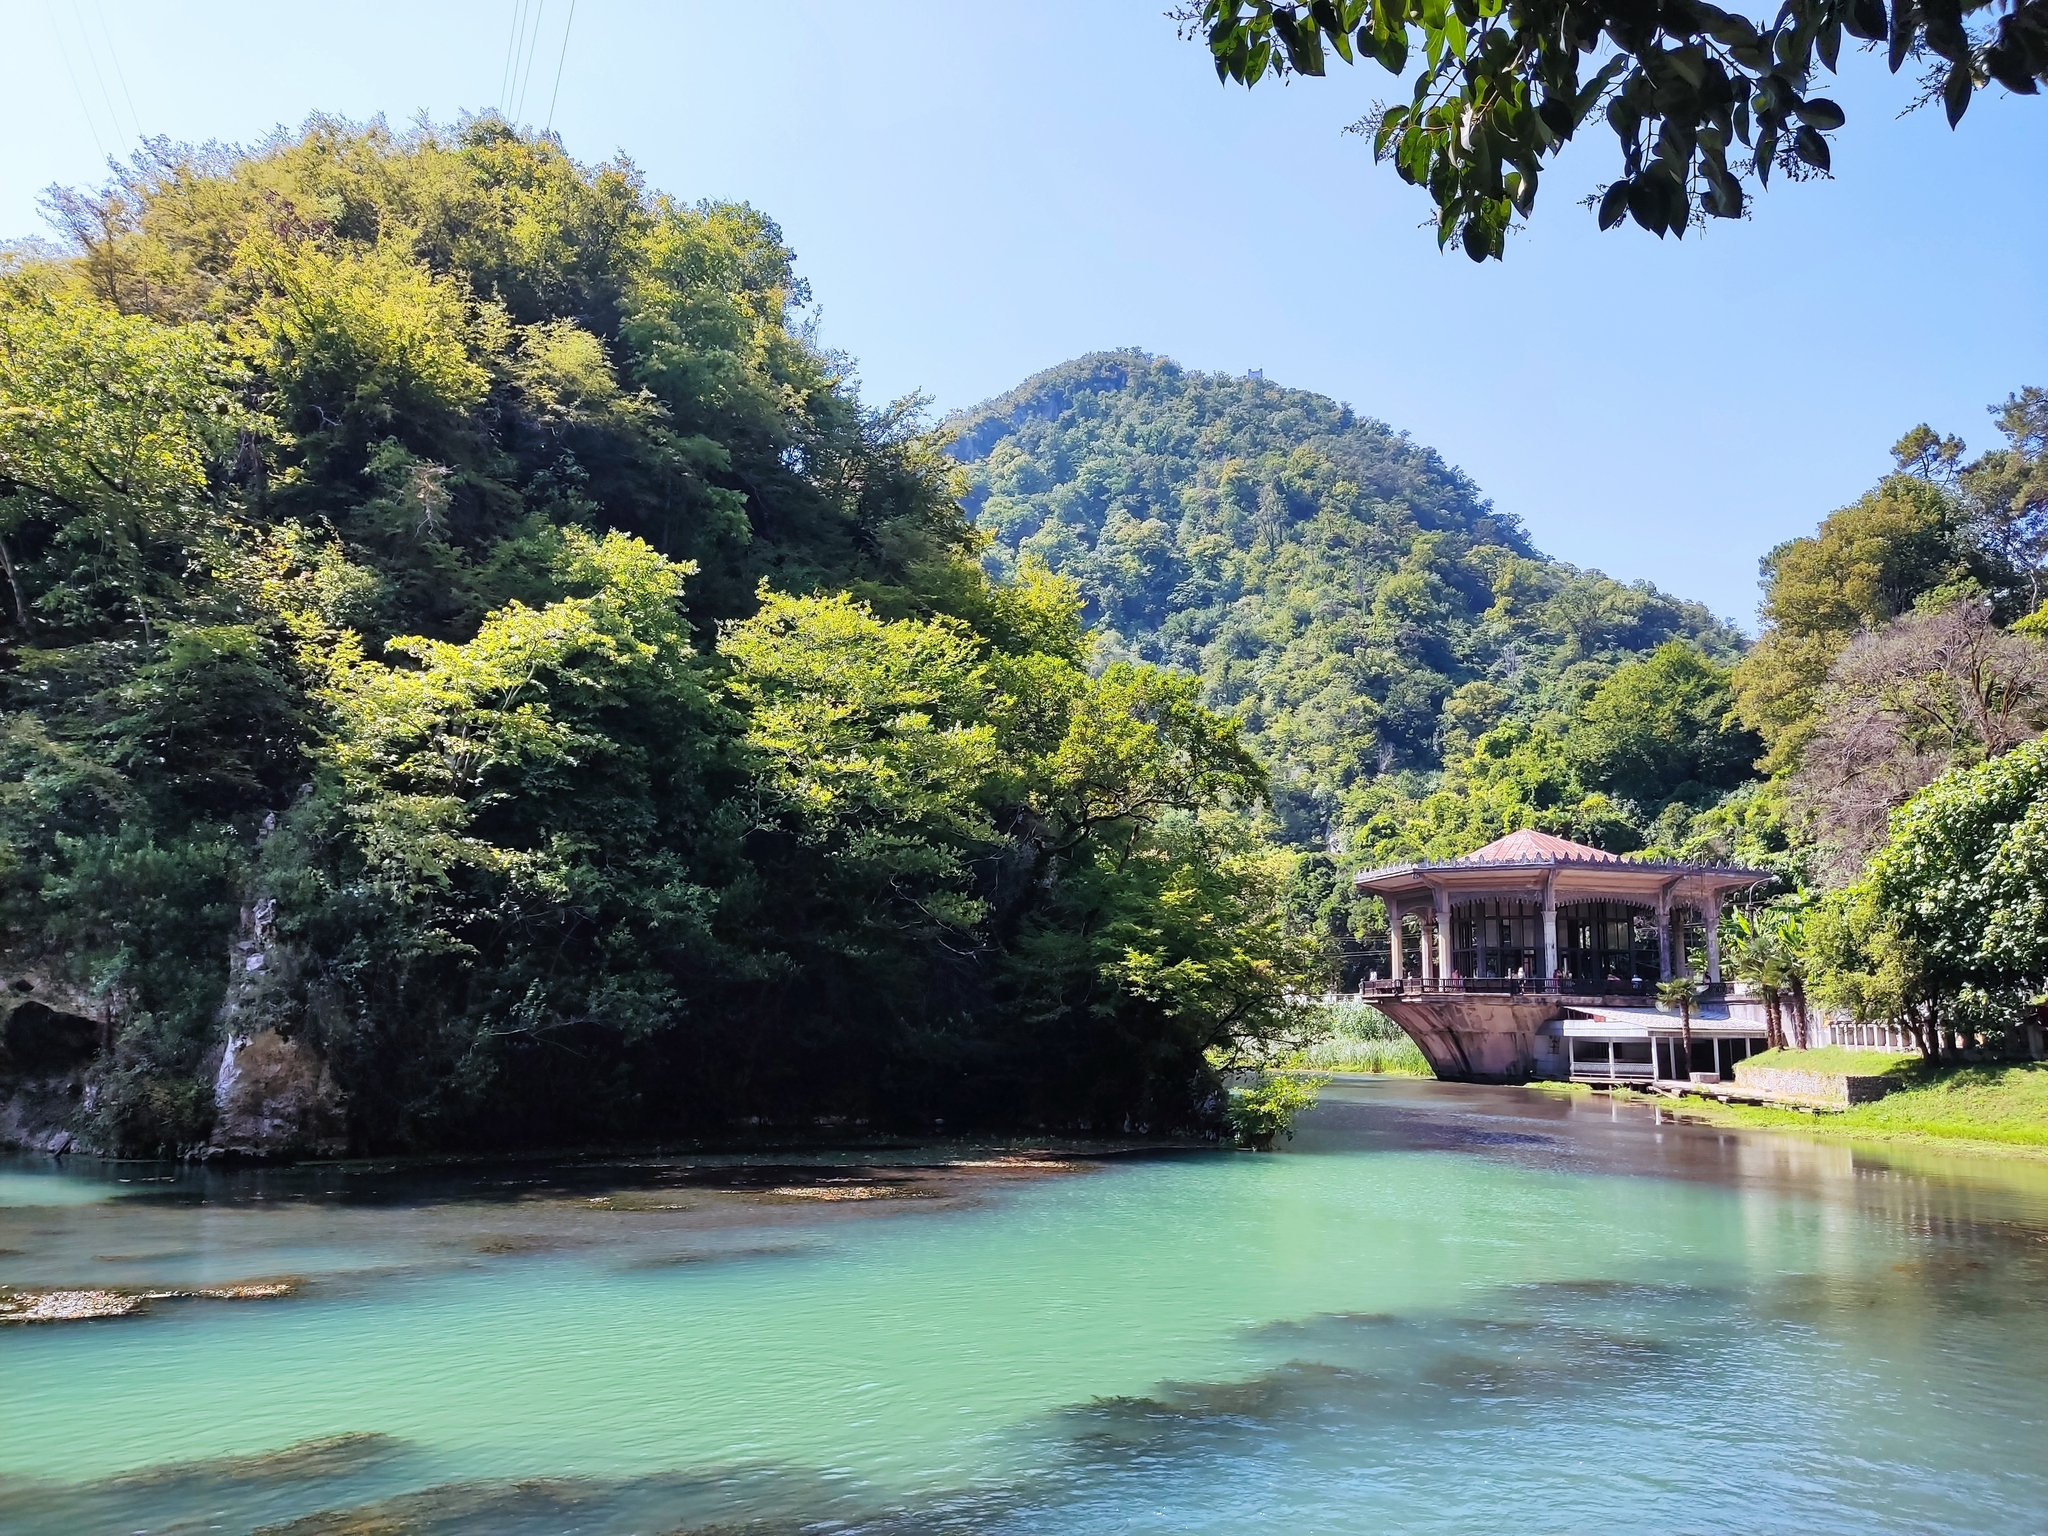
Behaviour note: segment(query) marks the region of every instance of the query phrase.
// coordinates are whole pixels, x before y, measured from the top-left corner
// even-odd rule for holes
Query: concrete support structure
[[[1386,901],[1390,941],[1390,979],[1398,981],[1404,978],[1404,949],[1402,928],[1404,913],[1402,904],[1389,897]]]
[[[1555,895],[1556,876],[1554,871],[1545,879],[1541,915],[1541,941],[1542,971],[1539,980],[1547,985],[1558,975],[1557,910]]]
[[[1426,983],[1435,976],[1434,947],[1428,909],[1424,907],[1417,912],[1421,977]]]
[[[1437,933],[1438,981],[1447,981],[1451,978],[1453,967],[1451,936],[1452,927],[1449,890],[1440,886],[1434,891]]]
[[[1658,892],[1656,911],[1659,948],[1659,980],[1669,980],[1675,975],[1672,959],[1672,934],[1671,929],[1672,911],[1669,886]]]
[[[1717,894],[1711,898],[1707,913],[1706,951],[1707,981],[1712,984],[1719,984],[1722,980],[1719,929],[1722,913],[1722,898]]]

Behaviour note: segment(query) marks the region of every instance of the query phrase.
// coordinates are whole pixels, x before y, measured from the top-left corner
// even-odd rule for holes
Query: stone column
[[[1555,874],[1546,879],[1543,895],[1540,940],[1542,970],[1541,981],[1546,988],[1553,984],[1558,972],[1558,951],[1556,930],[1557,912],[1554,887]]]
[[[1707,910],[1706,957],[1708,983],[1717,984],[1722,982],[1719,930],[1722,912],[1722,898],[1717,892],[1710,900]]]
[[[1402,936],[1403,911],[1400,904],[1390,897],[1384,899],[1388,917],[1390,941],[1390,979],[1398,982],[1404,978],[1404,962]]]
[[[1672,960],[1671,924],[1672,912],[1668,888],[1659,892],[1656,911],[1659,945],[1659,980],[1670,980],[1675,975]]]
[[[1452,971],[1451,917],[1448,891],[1440,886],[1435,893],[1435,904],[1437,920],[1438,980],[1449,981]]]
[[[1418,926],[1421,978],[1426,985],[1436,974],[1434,948],[1428,908],[1418,910]]]

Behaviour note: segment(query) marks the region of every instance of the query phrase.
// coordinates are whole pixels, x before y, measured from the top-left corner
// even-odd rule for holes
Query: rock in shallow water
[[[174,1290],[128,1290],[95,1288],[0,1291],[0,1324],[90,1321],[131,1315],[154,1301],[191,1299],[206,1300],[262,1300],[289,1296],[302,1287],[294,1278],[238,1282],[222,1286]]]

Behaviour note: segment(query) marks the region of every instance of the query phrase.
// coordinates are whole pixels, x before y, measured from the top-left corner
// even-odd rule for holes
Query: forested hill
[[[1107,656],[1124,654],[1198,673],[1211,704],[1234,712],[1275,772],[1277,805],[1291,839],[1314,844],[1373,815],[1373,783],[1400,774],[1412,787],[1495,725],[1564,718],[1621,663],[1679,639],[1724,662],[1740,652],[1741,636],[1701,605],[1543,557],[1513,516],[1494,510],[1468,478],[1404,434],[1322,396],[1249,377],[1196,373],[1137,350],[1092,354],[1046,371],[953,422],[952,452],[970,471],[969,511],[994,541],[989,560],[1001,572],[1033,559],[1079,582]]]
[[[1186,677],[1133,664],[1094,668],[1069,586],[989,577],[938,446],[897,411],[869,409],[801,322],[805,290],[774,222],[745,204],[688,204],[649,189],[627,160],[588,166],[490,116],[402,134],[323,119],[246,151],[154,144],[102,188],[51,192],[58,241],[0,249],[0,1139],[124,1152],[438,1149],[708,1134],[749,1122],[1213,1128],[1224,1101],[1218,1069],[1298,1024],[1289,997],[1320,986],[1321,958],[1282,905],[1293,860],[1260,838],[1264,771]]]

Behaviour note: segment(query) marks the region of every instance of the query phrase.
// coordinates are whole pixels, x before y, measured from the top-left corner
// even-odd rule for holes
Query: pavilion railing
[[[1484,978],[1480,977],[1412,978],[1362,981],[1354,995],[1364,999],[1464,995],[1654,999],[1657,983],[1645,979],[1599,978]],[[1701,1001],[1723,1000],[1731,993],[1727,984],[1701,984]]]

